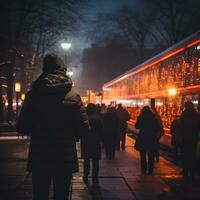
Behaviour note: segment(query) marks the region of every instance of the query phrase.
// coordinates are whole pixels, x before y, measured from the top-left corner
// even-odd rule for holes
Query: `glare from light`
[[[169,88],[168,91],[168,95],[170,96],[174,96],[178,93],[177,92],[176,88]]]
[[[103,88],[103,91],[111,91],[113,89],[109,88]]]
[[[17,105],[16,101],[15,103],[14,101],[12,105],[15,107]],[[19,100],[18,105],[20,105],[21,107],[22,103],[21,100],[20,102]],[[6,107],[9,105],[7,101],[5,104]]]
[[[198,100],[194,100],[193,103],[193,104],[197,105],[198,104]]]
[[[15,85],[15,92],[19,92],[17,93],[21,92],[21,84],[18,82],[16,82]]]
[[[163,102],[156,102],[156,106],[163,106]]]
[[[65,50],[67,50],[71,48],[71,43],[61,43],[61,47]]]
[[[144,104],[144,103],[140,101],[138,102],[137,103],[138,106],[143,106]]]
[[[74,73],[73,71],[67,71],[67,73],[66,74],[71,77],[72,75],[73,77]]]
[[[21,94],[21,100],[24,101],[25,99],[25,94],[23,94],[25,93]]]

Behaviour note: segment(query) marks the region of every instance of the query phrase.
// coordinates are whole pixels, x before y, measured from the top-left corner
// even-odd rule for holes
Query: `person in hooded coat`
[[[106,113],[105,113],[103,118],[104,124],[104,137],[103,135],[104,141],[106,154],[106,158],[110,160],[116,159],[115,158],[115,151],[117,143],[117,136],[119,128],[119,122],[116,111],[114,107],[109,107],[111,108],[108,108]]]
[[[72,174],[73,173],[78,171],[78,162],[76,148],[76,138],[83,137],[88,134],[90,128],[86,112],[83,106],[79,95],[72,90],[72,81],[66,74],[66,69],[62,60],[55,54],[47,54],[43,61],[43,72],[33,84],[31,89],[27,94],[17,121],[16,127],[19,133],[30,135],[30,142],[27,168],[32,174],[32,178],[33,200],[47,200],[48,198],[51,180],[53,180],[54,190],[54,200],[64,200],[68,199],[70,189]]]
[[[139,151],[140,152],[141,170],[142,174],[146,174],[148,169],[148,173],[151,174],[153,173],[154,165],[154,159],[155,153],[157,150],[157,134],[160,128],[160,125],[155,115],[151,110],[149,106],[144,106],[141,112],[136,121],[135,128],[140,130],[139,131],[138,136],[135,143],[135,149]],[[146,157],[148,157],[148,161],[147,162]]]
[[[200,117],[196,110],[195,111],[194,106],[192,102],[188,101],[185,104],[185,109],[182,113],[180,117],[180,137],[182,145],[182,159],[183,177],[186,182],[194,179],[196,174],[197,160],[197,146],[200,130]]]
[[[83,178],[84,182],[88,183],[88,176],[90,172],[90,159],[92,162],[92,179],[93,183],[98,183],[99,165],[99,161],[101,158],[101,144],[103,132],[103,121],[101,117],[96,108],[95,104],[91,103],[89,103],[87,107],[87,111],[89,122],[91,128],[90,132],[86,137],[81,139],[81,156],[84,160],[84,174]]]
[[[116,112],[117,110],[117,114],[119,121],[119,128],[117,142],[117,150],[120,150],[120,147],[122,151],[124,151],[126,146],[126,139],[127,125],[127,121],[131,120],[130,119],[130,116],[127,110],[122,107],[122,104],[119,104],[117,109]],[[121,147],[120,144],[120,140],[121,142]]]

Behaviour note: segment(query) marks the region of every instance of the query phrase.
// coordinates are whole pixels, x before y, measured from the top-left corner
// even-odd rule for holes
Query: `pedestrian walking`
[[[146,174],[148,169],[148,173],[151,174],[153,173],[154,165],[154,159],[155,153],[157,149],[157,133],[159,130],[159,125],[158,121],[156,117],[151,110],[149,106],[144,106],[141,112],[136,121],[135,128],[140,130],[139,131],[138,136],[135,143],[135,149],[139,151],[140,152],[141,170],[142,174]],[[148,161],[147,162],[146,157],[148,157]]]
[[[107,109],[107,111],[104,116],[104,139],[106,154],[107,159],[111,160],[115,158],[115,150],[117,142],[117,136],[119,128],[119,123],[116,111],[114,107],[111,107]]]
[[[117,144],[117,149],[120,150],[120,147],[123,152],[125,149],[126,143],[126,139],[127,125],[127,121],[131,120],[130,119],[130,116],[127,110],[122,107],[122,104],[119,104],[117,110],[117,114],[119,121],[119,128]],[[121,141],[121,146],[120,144]]]
[[[89,131],[89,125],[86,112],[82,104],[80,96],[76,92],[72,90],[72,81],[66,74],[66,67],[61,59],[55,54],[47,54],[43,61],[43,71],[37,80],[33,83],[32,88],[28,93],[24,102],[16,125],[19,132],[23,134],[30,135],[30,141],[28,161],[27,169],[32,173],[32,180],[33,200],[48,200],[49,190],[51,180],[53,181],[54,189],[54,200],[64,200],[68,199],[70,189],[72,174],[78,171],[78,162],[76,148],[76,138],[86,136]]]
[[[179,160],[179,156],[181,153],[181,143],[182,145],[181,138],[180,121],[180,120],[179,116],[176,116],[174,120],[172,122],[170,128],[170,132],[172,136],[171,143],[171,144],[173,147],[173,159],[175,164],[177,164]]]
[[[199,115],[195,109],[193,103],[189,101],[188,100],[185,104],[185,109],[182,113],[180,117],[180,128],[181,132],[182,150],[182,163],[184,179],[186,182],[194,179],[196,174],[197,156],[197,146],[198,138],[200,131],[200,119]]]
[[[81,139],[81,156],[83,160],[84,158],[84,174],[83,178],[84,182],[88,183],[88,176],[90,172],[90,161],[92,161],[92,179],[93,183],[98,183],[99,165],[99,161],[101,158],[101,144],[103,132],[103,121],[97,110],[95,104],[91,103],[89,103],[87,107],[87,111],[89,122],[91,128],[89,133],[86,137]]]

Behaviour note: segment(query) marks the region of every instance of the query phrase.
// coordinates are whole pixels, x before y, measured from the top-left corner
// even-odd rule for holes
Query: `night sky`
[[[90,18],[95,17],[98,13],[102,13],[112,11],[119,8],[120,7],[124,5],[132,6],[136,6],[142,1],[136,0],[90,0],[89,3],[88,9],[87,9],[83,12]]]
[[[73,55],[73,52],[79,52],[80,57],[76,57],[76,59],[71,62],[73,62],[73,66],[79,66],[78,68],[74,68],[75,73],[74,77],[75,83],[80,77],[82,69],[81,64],[81,57],[83,49],[87,48],[91,46],[91,41],[85,38],[84,32],[88,30],[90,28],[89,25],[88,21],[92,20],[96,18],[98,14],[111,12],[121,7],[122,6],[133,6],[137,7],[141,2],[143,0],[90,0],[86,3],[88,4],[82,8],[81,12],[83,15],[85,20],[83,20],[80,27],[79,34],[74,37],[75,36],[70,37],[69,40],[72,44],[72,46],[70,50]]]
[[[142,0],[89,0],[88,5],[83,8],[81,12],[82,12],[85,18],[80,27],[80,33],[78,36],[78,38],[71,38],[75,45],[78,45],[78,48],[83,49],[89,47],[91,43],[87,40],[86,39],[84,35],[84,31],[85,31],[89,28],[88,25],[87,21],[89,21],[93,19],[95,19],[98,14],[111,12],[125,5],[138,7],[137,6],[141,3]]]

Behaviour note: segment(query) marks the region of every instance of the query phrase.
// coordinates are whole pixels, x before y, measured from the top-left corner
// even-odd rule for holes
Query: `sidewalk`
[[[127,147],[125,152],[117,152],[116,156],[116,160],[113,161],[107,160],[103,157],[100,163],[100,171],[99,184],[92,185],[91,176],[89,179],[89,184],[85,185],[82,180],[83,161],[80,159],[80,172],[75,174],[74,173],[72,188],[72,199],[75,200],[149,200],[176,200],[180,199],[189,200],[199,200],[200,194],[200,188],[198,185],[190,186],[183,186],[181,183],[181,177],[180,175],[181,169],[161,157],[159,163],[155,163],[155,171],[154,175],[140,175],[139,155],[138,152],[133,149],[133,141],[131,138],[127,138]],[[6,144],[0,146],[1,165],[0,170],[0,200],[32,200],[31,181],[31,176],[25,172],[26,163],[27,147],[28,145],[26,140],[17,140],[14,146],[11,140]],[[10,154],[4,157],[1,156],[6,154],[8,147]],[[52,191],[50,195],[52,198]]]
[[[87,186],[83,183],[81,178],[82,172],[77,173],[73,179],[72,198],[74,200],[86,199],[90,200],[94,199],[119,200],[153,200],[160,199],[158,200],[178,199],[176,195],[169,186],[165,183],[164,178],[175,178],[179,177],[180,169],[174,165],[162,158],[160,159],[159,163],[155,163],[155,172],[153,176],[145,175],[141,175],[140,170],[139,160],[139,156],[138,152],[133,149],[133,140],[127,136],[127,146],[126,151],[122,152],[117,152],[115,161],[105,160],[104,156],[100,165],[100,172],[99,185],[96,186],[91,184],[92,183],[91,179],[89,180],[90,184]],[[82,161],[81,164],[82,167]]]

